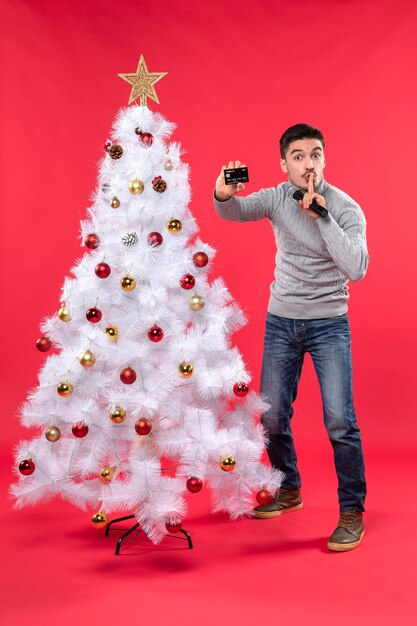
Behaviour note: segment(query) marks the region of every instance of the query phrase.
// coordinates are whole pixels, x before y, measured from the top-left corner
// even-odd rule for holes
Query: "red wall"
[[[95,182],[102,147],[118,109],[127,104],[130,88],[116,74],[134,71],[143,52],[150,71],[167,71],[169,75],[156,85],[161,103],[149,105],[179,125],[174,138],[182,142],[192,172],[193,210],[201,229],[201,238],[218,249],[214,274],[223,276],[234,296],[251,319],[249,325],[234,337],[258,383],[261,356],[264,314],[273,270],[274,242],[268,222],[240,225],[221,221],[212,208],[211,193],[221,163],[233,158],[248,163],[251,176],[248,192],[283,181],[278,161],[277,139],[287,126],[304,120],[324,130],[327,146],[326,180],[346,191],[361,204],[367,217],[371,264],[366,279],[350,288],[356,405],[367,448],[380,445],[409,446],[416,437],[415,417],[416,221],[415,193],[417,154],[416,107],[416,2],[315,0],[231,2],[192,0],[74,0],[67,2],[2,0],[0,11],[2,59],[0,129],[2,343],[3,441],[13,442],[18,436],[28,436],[14,417],[29,388],[36,384],[36,373],[44,357],[33,347],[41,317],[56,310],[63,278],[82,251],[76,238]],[[324,440],[317,383],[308,362],[297,402],[296,428],[305,446]]]

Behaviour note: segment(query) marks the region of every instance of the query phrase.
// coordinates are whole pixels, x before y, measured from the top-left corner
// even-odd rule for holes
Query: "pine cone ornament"
[[[116,160],[121,158],[123,154],[123,147],[117,144],[113,144],[108,150],[108,152],[111,158]]]
[[[165,180],[163,180],[161,176],[157,176],[152,180],[152,184],[153,188],[156,192],[161,193],[165,191],[167,187],[167,184]]]
[[[131,232],[133,233],[128,233],[124,236],[122,238],[122,243],[126,246],[133,246],[137,244],[138,242],[138,237],[136,232]]]

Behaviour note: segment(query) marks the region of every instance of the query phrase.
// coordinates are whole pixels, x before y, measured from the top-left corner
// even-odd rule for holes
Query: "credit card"
[[[242,182],[249,182],[248,171],[248,167],[239,167],[237,168],[229,169],[225,169],[224,172],[225,184],[228,185],[236,184]]]

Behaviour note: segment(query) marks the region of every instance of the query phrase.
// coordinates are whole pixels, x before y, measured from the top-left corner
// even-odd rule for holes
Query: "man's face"
[[[314,189],[317,187],[323,178],[323,170],[325,166],[324,150],[321,141],[317,139],[301,139],[290,143],[286,153],[285,158],[280,160],[280,164],[282,171],[288,174],[289,182],[303,190],[307,190],[309,174],[313,174]]]

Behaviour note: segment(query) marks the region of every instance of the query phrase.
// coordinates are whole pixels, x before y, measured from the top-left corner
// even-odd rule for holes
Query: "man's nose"
[[[309,170],[313,170],[314,168],[314,166],[311,158],[309,157],[307,157],[306,164],[306,168]]]

